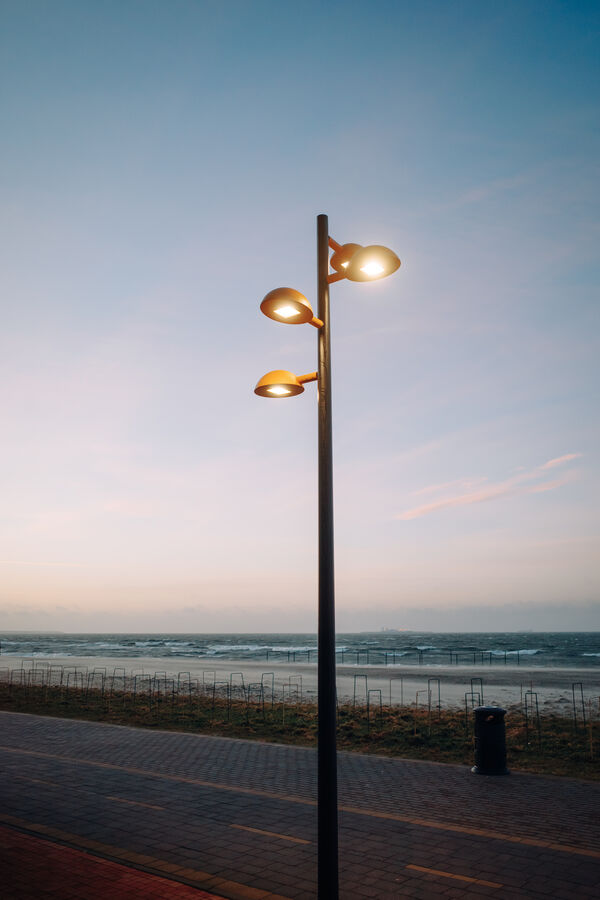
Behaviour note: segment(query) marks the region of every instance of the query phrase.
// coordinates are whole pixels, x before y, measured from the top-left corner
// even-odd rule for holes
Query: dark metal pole
[[[318,215],[317,224],[318,316],[324,323],[318,332],[318,452],[319,492],[319,592],[318,659],[318,900],[338,900],[338,840],[337,795],[335,618],[334,587],[333,488],[330,341],[329,286],[328,280],[329,260],[328,216]]]

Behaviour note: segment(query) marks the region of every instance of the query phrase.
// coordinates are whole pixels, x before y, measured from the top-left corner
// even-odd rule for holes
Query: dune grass
[[[253,701],[239,690],[239,697],[219,696],[218,691],[179,693],[168,691],[149,693],[78,688],[0,683],[0,709],[147,728],[216,735],[315,747],[317,731],[317,706],[313,703],[293,702],[293,698],[259,698]],[[338,707],[338,748],[344,750],[420,760],[471,765],[474,761],[473,717],[471,711],[388,706],[367,709],[364,705],[346,704]],[[527,721],[521,708],[508,709],[506,720],[507,763],[510,770],[600,780],[597,742],[600,729],[598,720],[584,724],[558,715],[546,715]]]

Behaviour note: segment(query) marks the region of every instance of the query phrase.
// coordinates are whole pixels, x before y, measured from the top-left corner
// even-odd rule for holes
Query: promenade
[[[0,830],[2,834],[0,893],[9,900],[29,898],[173,898],[202,900],[210,895],[237,900],[313,900],[316,896],[316,752],[311,749],[220,738],[163,732],[0,712]],[[466,767],[340,753],[340,893],[343,900],[414,897],[589,898],[600,896],[600,784],[520,774],[497,778],[474,776]]]

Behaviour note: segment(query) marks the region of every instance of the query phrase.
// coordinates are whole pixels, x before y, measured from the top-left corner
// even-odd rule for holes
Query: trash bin
[[[506,746],[504,717],[507,711],[501,707],[487,706],[481,706],[474,709],[475,721],[475,765],[471,770],[474,774],[491,775],[508,775],[509,771],[506,766]]]

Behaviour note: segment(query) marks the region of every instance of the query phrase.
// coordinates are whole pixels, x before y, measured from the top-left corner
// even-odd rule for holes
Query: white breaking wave
[[[271,645],[238,645],[221,644],[217,645],[208,645],[208,649],[214,652],[224,652],[232,650],[243,651],[272,650],[281,648],[275,648]],[[299,649],[297,648],[284,648],[287,649]]]
[[[284,647],[278,646],[268,648],[274,651],[289,652],[297,652],[316,651],[318,647],[314,646],[309,647],[307,646],[286,646]]]

